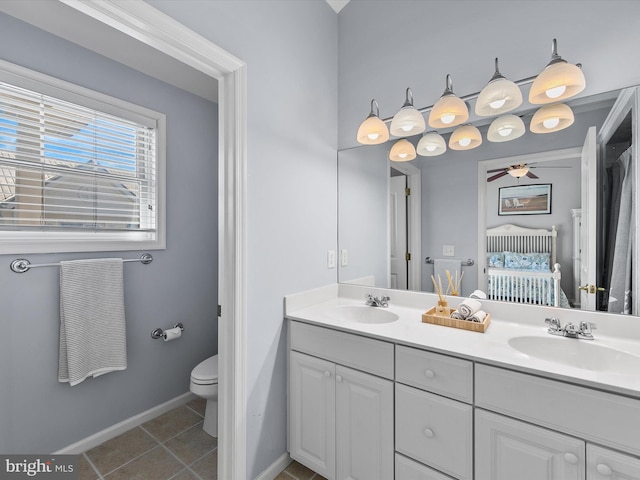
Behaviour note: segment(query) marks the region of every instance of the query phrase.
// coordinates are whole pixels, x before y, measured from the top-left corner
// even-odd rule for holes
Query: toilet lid
[[[192,370],[191,377],[194,380],[202,382],[212,382],[217,383],[218,377],[218,355],[213,356],[208,358],[201,362]]]

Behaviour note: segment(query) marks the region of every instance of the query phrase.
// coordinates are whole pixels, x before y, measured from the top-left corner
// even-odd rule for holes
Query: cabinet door
[[[337,480],[386,480],[393,479],[394,471],[393,416],[393,382],[341,366],[336,366],[336,414]]]
[[[475,415],[476,434],[475,438],[476,480],[585,480],[585,445],[583,441],[529,424],[477,409]]]
[[[626,455],[600,447],[592,445],[587,445],[587,480],[635,480],[640,479],[640,459]]]
[[[290,352],[290,399],[289,410],[290,452],[291,457],[330,480],[335,480],[335,364],[313,357],[296,352]]]

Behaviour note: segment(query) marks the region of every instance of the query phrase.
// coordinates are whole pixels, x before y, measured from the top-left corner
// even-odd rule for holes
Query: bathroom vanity
[[[286,313],[289,329],[289,449],[291,457],[329,479],[404,480],[577,480],[640,479],[640,326],[630,319],[557,309],[483,302],[484,308],[492,313],[492,323],[485,334],[422,323],[420,315],[435,303],[435,294],[389,291],[349,285],[334,285],[286,297]],[[544,316],[557,316],[564,322],[599,321],[593,342],[548,335]],[[366,293],[391,295],[389,308],[364,306]]]

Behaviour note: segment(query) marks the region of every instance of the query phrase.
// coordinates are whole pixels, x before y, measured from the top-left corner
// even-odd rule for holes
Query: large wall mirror
[[[640,277],[637,270],[638,235],[637,184],[637,88],[632,88],[569,100],[576,121],[564,130],[546,134],[527,133],[515,140],[495,144],[485,139],[489,122],[473,121],[483,134],[483,144],[470,151],[448,151],[440,156],[417,158],[409,162],[391,162],[388,155],[393,142],[342,150],[338,154],[338,184],[339,282],[391,288],[433,292],[431,276],[448,271],[460,284],[460,294],[465,297],[478,288],[498,300],[638,315],[638,288]],[[533,111],[524,110],[517,113],[528,127]],[[523,164],[528,172],[517,178],[511,170]],[[420,137],[408,138],[416,146]],[[499,236],[508,243],[494,243]],[[446,140],[450,133],[441,131]]]

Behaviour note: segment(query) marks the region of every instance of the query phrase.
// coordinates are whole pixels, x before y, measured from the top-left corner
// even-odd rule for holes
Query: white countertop
[[[594,332],[595,340],[580,340],[548,335],[544,317],[549,315],[544,308],[519,305],[507,305],[496,302],[483,301],[483,308],[491,314],[491,324],[485,333],[475,332],[425,323],[421,319],[422,313],[435,304],[436,295],[418,292],[400,292],[354,286],[333,285],[285,297],[285,316],[288,318],[404,345],[423,348],[488,364],[505,367],[558,380],[640,398],[640,369],[636,372],[629,368],[601,370],[592,370],[532,357],[517,350],[509,345],[509,340],[514,337],[535,336],[562,342],[588,342],[584,350],[592,346],[609,348],[637,356],[640,363],[640,318],[622,319],[618,316],[552,309],[552,315],[568,317],[572,322],[577,318],[583,318],[587,321],[597,320],[599,329]],[[390,323],[369,324],[344,320],[336,313],[336,308],[349,305],[364,305],[365,294],[370,292],[375,295],[388,294],[393,297],[388,310],[398,315],[398,320]],[[602,323],[616,322],[610,326]]]

